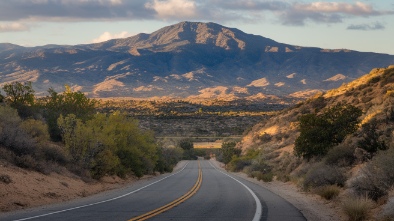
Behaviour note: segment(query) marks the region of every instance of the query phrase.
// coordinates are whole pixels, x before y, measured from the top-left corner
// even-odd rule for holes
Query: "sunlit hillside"
[[[394,96],[394,65],[387,68],[375,68],[368,74],[352,82],[343,85],[337,89],[317,94],[303,102],[255,125],[243,138],[237,147],[242,148],[244,154],[235,161],[229,163],[229,167],[236,170],[242,170],[252,176],[263,177],[269,174],[279,180],[295,182],[302,189],[316,193],[329,199],[334,198],[344,204],[346,198],[359,199],[366,196],[370,199],[381,209],[380,218],[386,215],[393,217],[394,213],[393,187],[394,187]],[[349,119],[341,119],[340,115],[350,108],[361,109],[361,114],[355,127],[356,131],[350,133],[340,142],[329,144],[324,151],[311,150],[314,155],[307,155],[298,148],[308,146],[305,142],[315,138],[300,139],[300,128],[309,133],[302,136],[314,136],[319,138],[316,148],[321,148],[326,141],[325,134],[330,132],[330,119],[320,131],[313,130],[313,126],[318,128],[320,124],[315,121],[323,121],[324,117],[328,116],[332,119],[339,119],[343,122]],[[338,123],[337,133],[346,129]],[[332,195],[326,196],[330,190]],[[336,113],[337,117],[331,114]],[[372,205],[369,209],[375,208]]]

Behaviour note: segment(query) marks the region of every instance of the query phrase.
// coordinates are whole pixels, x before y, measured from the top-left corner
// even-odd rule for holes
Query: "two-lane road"
[[[159,176],[150,180],[140,181],[128,187],[85,198],[62,204],[0,215],[0,220],[87,220],[130,220],[134,219],[165,220],[257,220],[293,221],[305,220],[302,214],[292,205],[280,197],[257,185],[242,179],[228,174],[222,170],[214,167],[211,161],[202,160],[198,161],[190,161],[180,170],[172,174]]]

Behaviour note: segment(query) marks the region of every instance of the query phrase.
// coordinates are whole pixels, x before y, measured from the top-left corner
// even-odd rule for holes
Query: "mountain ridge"
[[[67,84],[93,97],[131,97],[146,98],[160,96],[179,98],[194,96],[207,97],[201,94],[211,88],[228,87],[227,94],[232,94],[233,88],[241,88],[245,93],[238,93],[234,98],[245,98],[259,94],[284,96],[303,91],[318,90],[322,91],[339,86],[364,74],[374,67],[394,65],[394,55],[352,51],[345,49],[324,49],[313,47],[303,47],[280,43],[262,36],[247,34],[235,28],[229,28],[213,23],[183,22],[164,27],[150,34],[141,33],[124,39],[114,39],[99,43],[72,46],[50,45],[28,48],[10,44],[0,44],[0,85],[14,81],[33,81],[33,85],[38,94],[45,94],[49,86],[60,92],[63,86]],[[209,98],[215,98],[214,92]],[[286,77],[293,74],[293,78]]]

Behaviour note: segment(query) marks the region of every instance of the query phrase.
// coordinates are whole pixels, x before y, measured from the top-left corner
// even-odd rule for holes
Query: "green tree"
[[[330,148],[342,142],[348,134],[354,133],[357,130],[359,122],[359,118],[362,112],[359,108],[345,103],[339,103],[334,106],[327,109],[321,114],[308,114],[304,115],[299,118],[299,126],[300,134],[295,143],[295,148],[294,148],[296,155],[301,156],[309,160],[314,156],[322,156],[326,154]]]
[[[5,99],[12,104],[19,104],[30,105],[34,104],[34,90],[33,90],[31,82],[19,83],[21,82],[14,82],[10,83],[3,86],[3,89],[6,94],[6,95]]]
[[[194,148],[194,144],[192,139],[188,138],[186,138],[181,140],[180,139],[179,146],[179,147],[183,149],[184,150],[189,150]]]
[[[34,91],[31,82],[26,82],[22,84],[21,82],[14,82],[10,83],[3,86],[3,89],[6,94],[6,95],[3,99],[10,104],[10,106],[18,110],[18,113],[21,118],[25,119],[32,116],[36,114],[35,112],[37,112],[35,109],[34,104],[35,100]],[[1,100],[3,96],[1,94],[0,99]]]
[[[180,140],[178,146],[182,149],[184,150],[183,155],[183,159],[187,160],[196,159],[198,158],[195,156],[194,145],[193,140],[189,138],[185,138],[185,139]]]
[[[108,115],[104,114],[95,114],[91,119],[84,122],[72,114],[65,117],[61,115],[58,120],[58,125],[61,130],[64,143],[68,152],[71,156],[74,162],[89,170],[94,178],[99,178],[107,174],[116,174],[122,176],[126,176],[129,172],[139,177],[154,172],[158,158],[158,150],[153,136],[150,132],[140,131],[137,121],[129,118],[124,114],[117,112]]]
[[[61,115],[66,116],[72,114],[77,118],[82,120],[83,122],[91,118],[95,112],[97,101],[92,99],[87,98],[82,92],[75,92],[71,91],[70,87],[66,85],[64,92],[59,94],[51,88],[48,90],[49,94],[44,100],[43,104],[44,110],[44,116],[47,121],[50,135],[52,140],[57,141],[61,141],[61,132],[58,127],[57,120]]]

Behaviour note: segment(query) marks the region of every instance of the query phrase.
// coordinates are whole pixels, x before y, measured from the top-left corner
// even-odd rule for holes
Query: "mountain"
[[[32,81],[38,95],[44,95],[50,86],[61,92],[65,83],[93,97],[147,97],[162,96],[184,98],[191,96],[195,99],[201,98],[232,97],[232,98],[265,96],[305,96],[316,91],[333,88],[358,77],[377,66],[387,66],[394,63],[394,55],[360,52],[342,49],[336,50],[295,46],[280,43],[264,37],[245,33],[237,29],[229,28],[214,23],[183,22],[160,29],[150,34],[142,33],[129,38],[109,40],[101,43],[71,46],[51,45],[36,47],[25,47],[9,44],[0,44],[0,84],[16,81]]]

